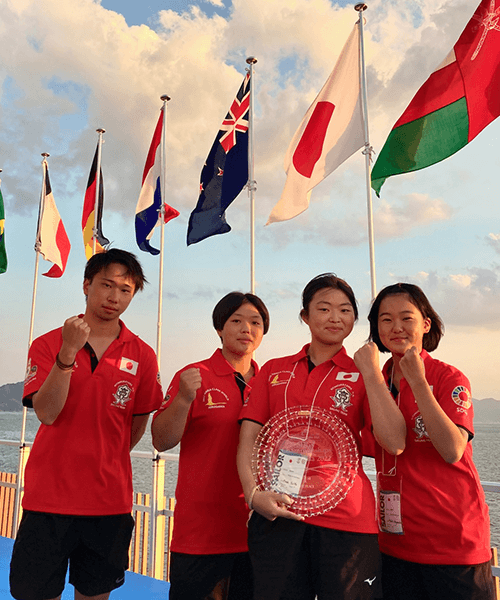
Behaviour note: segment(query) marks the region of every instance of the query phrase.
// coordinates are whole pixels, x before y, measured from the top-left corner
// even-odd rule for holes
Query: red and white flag
[[[63,275],[67,262],[70,249],[70,243],[55,203],[50,184],[47,161],[42,162],[44,170],[44,185],[42,191],[40,210],[41,211],[37,236],[37,246],[39,251],[46,260],[54,263],[49,272],[42,274],[48,277],[60,277]]]
[[[338,167],[355,152],[364,146],[364,121],[362,111],[360,87],[360,63],[359,58],[360,46],[359,25],[356,24],[347,41],[330,76],[306,114],[292,140],[285,157],[286,184],[280,199],[271,212],[267,224],[293,218],[308,209],[311,190]]]

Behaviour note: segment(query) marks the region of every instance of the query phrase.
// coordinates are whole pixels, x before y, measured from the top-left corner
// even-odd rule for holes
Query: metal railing
[[[152,461],[152,476],[153,484],[156,488],[156,494],[148,494],[134,493],[133,511],[140,526],[132,543],[131,570],[160,579],[168,579],[169,547],[172,532],[174,499],[170,498],[167,506],[164,491],[165,462],[178,462],[180,455],[171,453],[157,453],[132,450],[131,458],[147,459]],[[12,522],[10,527],[5,526],[5,517],[13,519],[13,511],[1,503],[5,503],[3,489],[12,489],[10,501],[15,493],[13,489],[19,487],[16,482],[4,480],[0,476],[0,531],[9,531],[12,535],[2,534],[8,537],[15,537],[11,533],[18,529]],[[500,493],[500,482],[480,481],[485,492]],[[19,441],[7,440],[0,440],[0,445],[19,448]],[[492,568],[493,576],[500,579],[500,567],[493,564]],[[376,480],[376,472],[371,470],[364,470],[372,482]],[[32,442],[26,442],[23,448],[28,449],[32,446]],[[495,548],[494,555],[494,562],[498,564]],[[146,521],[148,526],[143,527]]]

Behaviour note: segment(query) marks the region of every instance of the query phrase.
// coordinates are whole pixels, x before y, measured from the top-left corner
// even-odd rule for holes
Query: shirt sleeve
[[[145,346],[145,350],[141,362],[141,373],[139,385],[136,393],[133,412],[134,416],[148,414],[158,409],[162,403],[163,397],[161,383],[156,354],[149,346]]]
[[[177,394],[179,389],[179,381],[182,370],[175,374],[168,388],[164,398],[158,410],[153,417],[153,421],[170,405]]]
[[[471,388],[469,380],[463,373],[451,366],[446,365],[437,381],[432,386],[432,390],[435,398],[448,417],[458,426],[465,428],[472,436],[474,435],[473,422],[473,407],[471,397]]]
[[[46,336],[41,336],[33,341],[29,349],[27,365],[23,393],[23,405],[32,409],[32,397],[41,387],[51,370],[55,362],[57,351],[50,347]],[[62,343],[62,335],[61,337],[61,343],[56,347],[59,348]]]

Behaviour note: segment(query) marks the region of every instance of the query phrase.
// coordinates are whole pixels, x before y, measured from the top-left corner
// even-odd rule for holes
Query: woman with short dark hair
[[[162,451],[172,448],[180,442],[180,452],[173,537],[171,545],[170,600],[203,600],[218,586],[226,586],[229,577],[229,600],[249,600],[252,596],[251,566],[248,557],[246,520],[247,511],[236,467],[236,454],[239,432],[238,416],[248,396],[259,367],[251,358],[269,327],[269,313],[262,300],[255,295],[232,292],[217,302],[211,318],[223,345],[208,359],[187,366],[175,375],[167,391],[163,405],[155,415],[152,427],[153,441],[156,450]]]
[[[492,600],[494,596],[490,560],[491,556],[488,509],[478,475],[472,459],[473,413],[469,380],[457,369],[433,358],[427,353],[436,349],[443,334],[443,324],[422,290],[414,284],[398,283],[382,290],[373,302],[368,318],[370,325],[370,341],[354,355],[354,360],[363,376],[370,404],[374,434],[379,444],[376,449],[379,543],[382,552],[384,600],[439,600],[450,597],[461,600]],[[392,353],[381,372],[379,366],[379,351]],[[386,442],[392,434],[392,446]]]

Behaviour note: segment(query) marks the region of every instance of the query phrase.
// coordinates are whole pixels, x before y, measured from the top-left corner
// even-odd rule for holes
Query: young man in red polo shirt
[[[30,348],[23,397],[23,404],[33,407],[41,423],[26,468],[22,519],[13,552],[10,575],[11,593],[17,600],[44,600],[61,598],[69,561],[70,575],[69,580],[75,587],[75,599],[107,600],[111,591],[123,584],[128,562],[128,549],[134,523],[132,517],[132,478],[130,451],[143,436],[150,413],[158,408],[163,400],[156,357],[151,348],[127,329],[120,319],[136,292],[143,289],[146,280],[141,267],[134,255],[122,250],[113,249],[93,256],[85,268],[83,288],[87,303],[85,314],[68,318],[62,327],[37,338]]]

